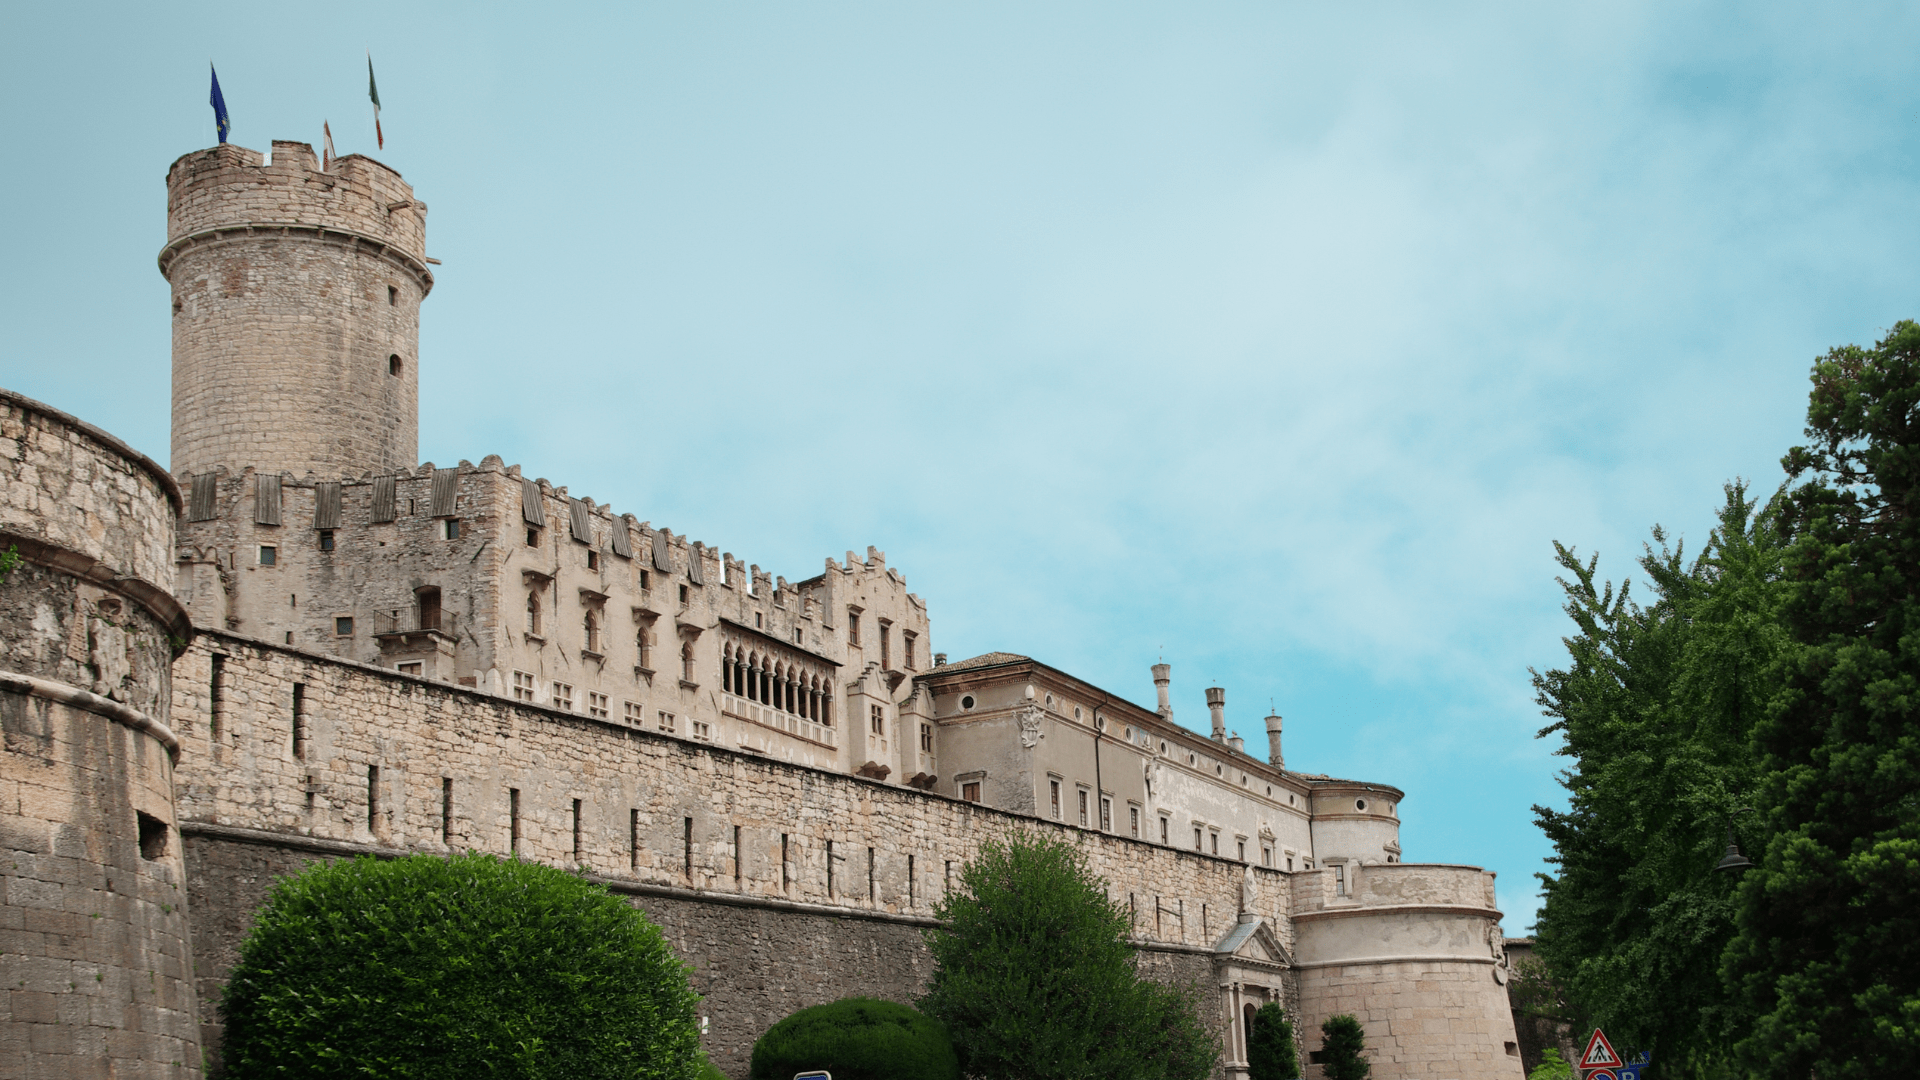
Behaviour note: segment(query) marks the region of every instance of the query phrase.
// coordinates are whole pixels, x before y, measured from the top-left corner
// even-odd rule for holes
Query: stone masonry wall
[[[907,993],[926,974],[916,938],[952,874],[983,842],[1031,829],[1079,843],[1094,870],[1141,910],[1140,931],[1150,937],[1153,899],[1189,915],[1163,924],[1170,947],[1202,950],[1233,923],[1243,868],[1228,860],[1036,821],[940,796],[766,759],[595,718],[569,714],[227,635],[205,633],[176,666],[174,714],[185,748],[178,782],[184,828],[195,837],[192,855],[197,970],[202,994],[212,1001],[267,882],[306,855],[273,854],[276,836],[289,846],[367,845],[385,850],[510,852],[595,873],[658,912],[714,1002],[708,1044],[723,1055],[743,1053],[769,1022],[801,1006],[855,992]],[[1261,913],[1284,928],[1289,900],[1281,875],[1260,870]],[[267,848],[241,853],[241,840]]]

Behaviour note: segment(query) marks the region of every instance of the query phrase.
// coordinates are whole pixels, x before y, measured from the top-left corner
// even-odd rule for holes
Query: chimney
[[[1266,716],[1265,721],[1269,742],[1269,762],[1277,768],[1284,768],[1284,761],[1282,751],[1282,717],[1277,714]]]
[[[1205,689],[1205,695],[1212,721],[1212,739],[1223,743],[1226,739],[1226,729],[1224,719],[1224,689],[1219,687]]]
[[[946,653],[943,652],[934,654],[934,665],[937,667],[947,666],[948,658]]]
[[[1172,712],[1169,698],[1170,676],[1170,665],[1163,663],[1152,666],[1152,673],[1158,696],[1158,715],[1164,719],[1171,720]]]

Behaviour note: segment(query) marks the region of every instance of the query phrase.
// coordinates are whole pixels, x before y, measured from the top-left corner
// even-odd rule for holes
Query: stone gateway
[[[1284,1002],[1311,1049],[1321,1020],[1343,1011],[1361,1018],[1379,1080],[1521,1077],[1490,872],[1403,861],[1400,789],[1287,768],[1276,714],[1262,755],[1228,734],[1226,690],[1206,688],[1210,737],[1175,722],[1170,665],[1152,666],[1158,704],[1150,709],[1028,656],[997,651],[954,663],[935,650],[928,603],[874,547],[794,580],[488,456],[447,465],[417,462],[419,307],[433,286],[423,204],[394,170],[358,155],[321,167],[308,145],[276,141],[271,157],[230,144],[185,155],[168,172],[168,237],[158,262],[173,291],[172,473],[77,420],[11,394],[0,395],[0,543],[24,559],[0,587],[0,694],[5,966],[11,1009],[0,1025],[0,1073],[183,1076],[218,1072],[220,986],[272,881],[315,860],[362,854],[488,850],[579,869],[645,909],[695,971],[710,1057],[728,1075],[744,1076],[753,1040],[795,1009],[858,993],[911,1003],[932,972],[922,937],[957,870],[984,842],[1035,831],[1077,844],[1127,913],[1145,970],[1209,988],[1224,1077],[1245,1077],[1247,1024],[1261,1003]]]

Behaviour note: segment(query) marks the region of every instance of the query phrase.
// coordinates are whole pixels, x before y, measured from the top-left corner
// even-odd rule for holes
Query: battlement
[[[168,247],[162,254],[163,274],[175,247],[195,235],[243,226],[306,225],[349,233],[385,246],[411,260],[426,277],[422,292],[432,284],[425,266],[424,233],[427,208],[397,171],[370,158],[355,154],[334,160],[330,169],[323,171],[309,143],[275,140],[271,164],[257,151],[227,143],[181,156],[168,171]]]

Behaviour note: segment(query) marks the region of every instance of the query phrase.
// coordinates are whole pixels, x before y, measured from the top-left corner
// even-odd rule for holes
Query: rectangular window
[[[683,607],[688,605],[690,600],[690,591],[689,586],[683,584],[678,587],[678,596],[679,602]]]
[[[535,677],[529,673],[514,670],[512,674],[512,696],[515,701],[533,702],[536,698],[535,687]]]
[[[693,820],[690,816],[683,819],[683,834],[684,868],[687,881],[691,883],[693,879],[693,860],[694,856],[693,839]]]
[[[1201,828],[1196,827],[1193,831],[1194,845],[1194,850],[1203,850],[1204,843],[1203,832]]]
[[[424,587],[416,591],[417,625],[419,629],[432,629],[437,630],[441,628],[441,593],[437,587]]]
[[[573,695],[574,689],[572,685],[555,681],[552,685],[553,697],[553,707],[567,711],[573,711]]]
[[[782,833],[781,838],[781,886],[783,893],[789,891],[791,886],[791,879],[789,869],[789,834]]]
[[[980,782],[973,781],[962,784],[962,800],[972,803],[977,803],[981,802]]]
[[[1237,842],[1237,859],[1242,862],[1246,862],[1246,845],[1244,839]]]
[[[650,590],[651,584],[651,576],[649,571],[643,569],[639,571],[640,588],[643,592]]]
[[[461,524],[458,518],[449,518],[442,521],[442,527],[443,539],[450,540],[458,540],[461,536]]]
[[[598,570],[598,553],[591,549],[586,550],[586,563],[589,570]]]
[[[597,718],[605,719],[610,716],[609,701],[607,695],[589,691],[587,695],[589,716]]]
[[[1130,835],[1136,838],[1140,838],[1140,810],[1136,807],[1129,807],[1130,823]]]
[[[1100,827],[1102,831],[1112,831],[1112,803],[1111,799],[1103,796],[1100,801],[1101,815]]]
[[[741,828],[738,824],[732,827],[732,857],[734,876],[736,886],[742,881],[741,848]]]
[[[711,727],[709,723],[695,720],[690,723],[690,733],[695,739],[711,741]]]
[[[914,854],[909,854],[907,872],[908,906],[913,907],[916,902],[917,891],[915,858]]]
[[[639,830],[640,812],[636,807],[630,810],[630,834],[629,838],[630,854],[630,871],[637,873],[639,869],[640,851]]]
[[[354,632],[354,619],[349,616],[336,616],[334,620],[335,624],[335,632],[337,636],[348,637],[352,636]]]
[[[1211,854],[1219,855],[1219,843],[1218,845],[1219,833],[1210,833],[1211,850]]]
[[[872,732],[877,735],[885,735],[885,716],[884,707],[878,704],[870,706],[870,718]]]
[[[267,566],[277,565],[277,547],[270,545],[260,545],[258,551],[258,565]]]
[[[669,712],[661,711],[658,714],[658,730],[669,733],[675,731],[675,716]]]
[[[1049,780],[1050,794],[1050,807],[1053,818],[1059,820],[1062,814],[1061,797],[1061,785],[1059,780]]]
[[[1165,817],[1160,817],[1160,842],[1164,844],[1169,843],[1169,819]]]
[[[421,676],[423,673],[423,662],[417,661],[410,662],[400,662],[396,666],[399,673],[416,676]]]
[[[848,645],[857,647],[861,644],[860,637],[860,609],[854,608],[848,608]]]
[[[571,810],[572,839],[571,858],[576,865],[582,862],[582,800],[573,798]]]
[[[370,765],[368,769],[367,790],[367,798],[368,812],[367,825],[370,833],[377,833],[380,813],[380,770],[378,765]]]
[[[916,649],[917,635],[910,631],[902,631],[903,666],[906,670],[913,670],[916,666]]]
[[[526,546],[530,548],[537,548],[540,544],[540,529],[531,527],[526,530]]]
[[[886,619],[878,620],[877,626],[882,670],[890,670],[892,666],[890,657],[891,625]]]
[[[451,830],[453,803],[453,780],[449,777],[443,777],[442,796],[441,825],[442,843],[450,845],[451,841]]]
[[[1343,864],[1335,864],[1333,868],[1335,885],[1335,892],[1337,896],[1347,896],[1347,890]]]
[[[510,853],[518,853],[520,844],[521,829],[520,816],[520,789],[510,789],[509,793],[510,829]]]
[[[335,550],[335,534],[333,530],[321,530],[319,533],[319,550],[326,552],[330,552]]]
[[[644,726],[644,707],[628,700],[623,705],[623,718],[629,724],[635,726]]]
[[[1082,788],[1078,793],[1078,822],[1081,827],[1087,827],[1089,823],[1089,792]]]

